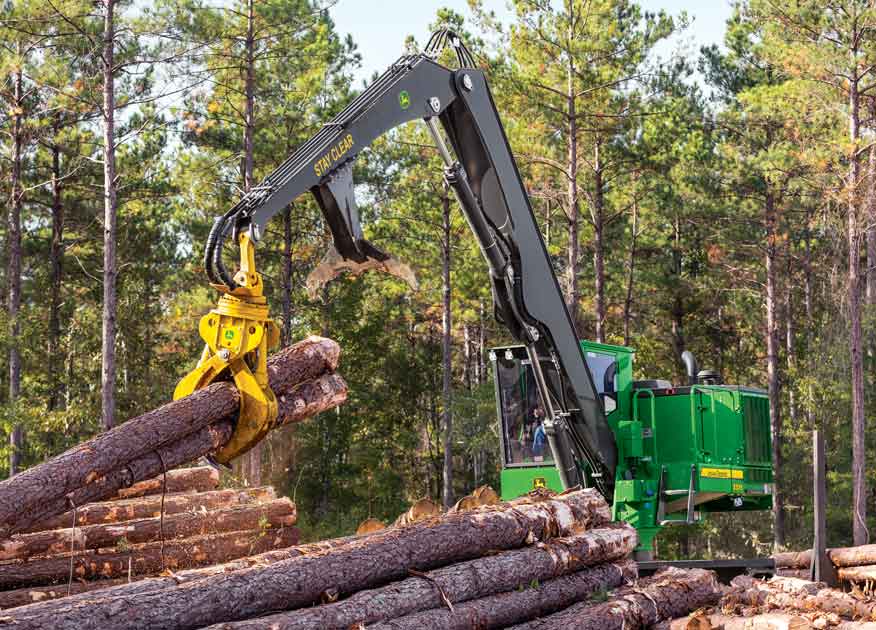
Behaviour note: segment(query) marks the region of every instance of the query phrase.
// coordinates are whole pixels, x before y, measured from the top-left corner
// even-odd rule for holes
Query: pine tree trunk
[[[162,506],[166,516],[188,511],[214,510],[237,505],[252,505],[264,503],[277,498],[273,487],[265,486],[243,490],[233,489],[175,493],[171,490],[171,474],[179,471],[168,471],[168,495],[155,494],[137,498],[105,501],[84,505],[75,511],[75,527],[81,527],[148,518],[161,514]],[[72,510],[43,521],[23,531],[22,534],[68,528],[74,524],[74,514]]]
[[[848,300],[850,323],[850,358],[851,368],[852,414],[853,540],[855,545],[866,544],[869,540],[866,516],[867,485],[866,474],[865,411],[863,363],[863,345],[861,303],[862,281],[860,271],[861,237],[858,212],[859,163],[858,152],[860,115],[859,106],[860,95],[857,74],[853,74],[854,78],[849,88],[849,136],[851,151],[849,162],[848,201]],[[853,72],[858,72],[855,65]]]
[[[275,529],[293,526],[296,520],[296,507],[287,497],[262,504],[230,506],[209,511],[189,511],[155,516],[118,523],[101,523],[86,526],[18,535],[0,542],[0,560],[26,559],[35,556],[57,555],[69,552],[72,545],[77,551],[116,547],[121,544],[137,544],[154,542],[163,538],[167,540],[186,538],[229,532],[256,531],[267,526]]]
[[[796,422],[797,412],[795,388],[791,384],[796,361],[794,316],[793,309],[793,293],[794,275],[793,271],[791,246],[789,241],[787,253],[787,263],[785,283],[785,305],[784,309],[785,323],[785,339],[786,361],[787,368],[786,377],[788,396],[788,417],[791,423]]]
[[[866,303],[871,306],[876,304],[876,144],[872,144],[868,152],[866,216],[867,217],[866,238],[867,269],[866,276]],[[876,97],[871,96],[868,100],[868,112],[871,125],[876,125]]]
[[[60,372],[63,365],[60,352],[61,325],[60,318],[63,260],[64,207],[62,197],[61,162],[60,148],[56,141],[59,131],[56,123],[52,148],[52,169],[51,178],[52,200],[52,236],[50,254],[50,282],[48,346],[49,396],[47,407],[50,412],[60,408],[64,399],[62,382]]]
[[[291,331],[292,309],[291,301],[292,287],[292,211],[293,207],[291,204],[285,208],[283,215],[283,229],[284,233],[283,248],[283,262],[282,281],[283,285],[282,308],[282,343],[283,347],[289,346],[291,342]]]
[[[180,539],[160,541],[131,546],[121,545],[115,550],[77,552],[73,554],[73,579],[112,579],[125,576],[130,572],[138,576],[158,573],[167,569],[174,570],[205,566],[259,553],[277,547],[293,546],[298,540],[298,531],[293,527],[283,527],[278,529],[260,529],[230,532]],[[6,589],[32,585],[41,585],[67,579],[70,573],[71,561],[69,554],[35,559],[25,562],[12,562],[0,564],[0,588]],[[59,619],[57,624],[50,624],[57,628],[65,627]]]
[[[214,490],[219,487],[219,472],[211,466],[201,466],[167,471],[166,475],[162,473],[156,477],[137,482],[130,486],[120,490],[109,500],[127,500],[141,498],[147,496],[165,493],[194,492],[202,492]]]
[[[679,383],[687,383],[688,379],[681,358],[682,354],[686,347],[686,342],[684,334],[684,326],[685,306],[680,285],[682,281],[682,271],[681,236],[680,222],[677,217],[673,223],[674,232],[672,254],[673,264],[671,274],[676,277],[670,279],[674,284],[671,312],[671,332],[672,348],[676,366],[679,371]]]
[[[419,630],[427,628],[431,630],[489,630],[503,628],[556,612],[578,602],[587,600],[597,594],[606,592],[626,582],[634,580],[637,572],[635,563],[631,561],[604,564],[543,582],[521,582],[515,590],[468,601],[453,607],[453,612],[441,607],[370,626],[368,630]]]
[[[12,137],[11,197],[9,207],[7,225],[8,260],[7,269],[7,314],[9,325],[8,353],[9,369],[9,403],[14,405],[20,394],[21,373],[20,336],[21,270],[22,266],[21,219],[22,200],[21,177],[23,134],[22,122],[23,112],[23,76],[20,68],[13,75],[14,92],[13,98]],[[12,428],[10,439],[9,477],[16,475],[20,470],[23,445],[23,427],[16,422]]]
[[[454,605],[456,619],[470,621],[455,605],[515,590],[520,586],[543,582],[605,562],[620,561],[634,550],[637,538],[634,528],[627,527],[597,529],[564,539],[555,539],[544,544],[505,552],[433,570],[422,577],[412,577],[378,589],[361,591],[340,602],[251,620],[214,626],[213,630],[240,630],[270,627],[274,630],[305,630],[316,628],[323,630],[345,630],[358,624],[365,625],[396,619],[389,627],[431,628],[445,627],[435,619],[442,616],[444,607],[447,600]],[[602,572],[620,576],[622,572],[616,569]],[[597,580],[601,587],[616,585],[602,580]],[[472,623],[461,628],[480,628],[485,626]]]
[[[0,483],[0,534],[7,535],[69,509],[68,496],[78,505],[112,495],[121,487],[129,486],[134,482],[156,476],[163,471],[162,459],[155,454],[156,448],[161,451],[168,469],[211,452],[197,450],[208,446],[226,432],[218,426],[223,419],[230,429],[230,416],[237,411],[239,394],[231,382],[220,382],[130,420],[111,431],[99,435],[42,464]],[[338,375],[323,375],[337,365],[339,348],[333,341],[315,336],[270,356],[268,369],[270,386],[278,396],[279,422],[295,421],[343,400],[346,387]],[[142,463],[142,468],[133,473],[133,463]],[[92,492],[87,487],[95,484],[102,487]],[[185,455],[191,459],[178,460]]]
[[[599,343],[604,343],[606,336],[605,328],[606,322],[605,283],[605,246],[604,187],[601,157],[601,142],[598,138],[594,150],[594,177],[593,212],[594,240],[595,302],[596,319],[595,340]]]
[[[566,302],[573,323],[578,326],[579,312],[579,196],[577,179],[578,173],[578,136],[575,85],[575,73],[574,58],[569,56],[567,74],[567,139],[567,155],[566,174],[568,178],[567,190],[568,232]]]
[[[585,601],[573,605],[562,611],[525,624],[513,626],[513,630],[545,630],[557,628],[574,628],[578,630],[624,630],[628,628],[645,628],[664,619],[683,616],[699,608],[717,602],[720,596],[720,588],[713,572],[700,569],[683,570],[672,568],[636,582],[635,586],[612,593],[608,601],[598,604]]]
[[[627,265],[627,276],[626,289],[623,313],[624,345],[629,346],[631,342],[631,315],[633,301],[634,271],[636,256],[636,251],[638,232],[638,197],[633,201],[632,214],[631,239]]]
[[[53,499],[42,501],[16,515],[14,521],[6,521],[0,528],[3,535],[20,531],[46,519],[67,511],[71,504],[76,506],[113,497],[122,489],[129,487],[135,482],[162,474],[164,470],[193,461],[210,453],[227,443],[232,434],[233,424],[230,418],[224,418],[178,440],[158,447],[99,478],[73,492]],[[325,375],[314,381],[297,386],[292,394],[281,395],[278,400],[279,414],[278,419],[279,425],[293,423],[342,404],[346,398],[346,384],[338,375]]]
[[[808,612],[816,610],[834,613],[842,617],[871,619],[876,618],[876,603],[866,599],[862,600],[836,589],[820,588],[818,583],[806,582],[799,579],[800,585],[796,590],[792,585],[756,580],[746,576],[739,576],[730,583],[736,589],[726,596],[741,605],[774,609],[796,610]]]
[[[442,496],[445,509],[452,507],[455,501],[453,487],[453,444],[452,353],[451,284],[451,227],[450,200],[446,183],[442,195],[442,394],[443,404],[442,425],[443,445]]]
[[[51,608],[27,607],[5,611],[7,622],[16,626],[16,630],[43,629],[50,620],[55,629],[108,630],[128,627],[131,619],[136,619],[139,626],[160,630],[199,628],[209,624],[245,619],[272,611],[293,609],[311,605],[325,594],[343,596],[407,577],[411,569],[421,571],[484,556],[488,552],[522,547],[533,539],[548,538],[552,535],[566,536],[580,529],[604,524],[610,517],[610,510],[602,497],[594,490],[582,490],[559,497],[534,503],[517,503],[510,509],[453,513],[443,516],[440,521],[421,522],[376,533],[321,554],[293,558],[272,564],[208,577],[177,587],[142,593],[132,598],[90,597],[60,600]]]
[[[51,591],[47,593],[39,587],[32,587],[15,591],[0,592],[0,608],[13,607],[5,604],[7,594],[20,601],[24,597],[31,597],[33,602],[45,599],[55,599],[68,598],[63,602],[53,602],[40,605],[37,612],[45,618],[50,619],[56,614],[60,607],[75,606],[77,602],[87,602],[93,599],[114,598],[134,598],[143,593],[166,589],[175,589],[182,585],[210,576],[220,575],[253,567],[264,567],[275,563],[304,555],[324,553],[331,549],[338,548],[362,537],[348,537],[295,546],[278,547],[255,555],[250,555],[203,567],[176,571],[171,575],[157,577],[133,576],[131,583],[125,578],[119,581],[103,580],[88,582],[74,582],[72,593],[67,593],[65,583],[63,592]],[[87,593],[100,588],[107,589],[103,592],[96,594]],[[29,595],[29,591],[39,591],[35,598]],[[77,584],[83,587],[80,591],[75,590]],[[23,605],[30,602],[25,601],[17,605]]]
[[[102,312],[102,375],[101,379],[102,429],[108,430],[115,425],[116,338],[117,278],[116,243],[117,239],[117,218],[115,128],[114,48],[115,42],[115,0],[105,0],[103,44],[103,105],[104,215],[103,307]]]
[[[777,237],[778,222],[773,193],[768,190],[765,198],[764,219],[766,230],[765,264],[766,274],[765,294],[766,308],[766,332],[768,395],[770,403],[770,420],[774,482],[773,501],[773,531],[774,545],[777,549],[783,547],[785,543],[784,529],[783,480],[782,442],[783,438],[781,409],[779,363],[779,349],[777,315],[777,258],[778,254]]]

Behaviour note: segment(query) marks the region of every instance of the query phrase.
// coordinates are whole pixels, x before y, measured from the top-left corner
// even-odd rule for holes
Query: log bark
[[[143,593],[149,593],[177,586],[214,575],[219,575],[254,567],[263,567],[284,560],[310,554],[318,554],[341,546],[358,538],[354,536],[288,547],[274,549],[265,552],[199,568],[175,571],[172,576],[156,577],[134,576],[130,582],[126,578],[119,580],[102,580],[86,582],[74,582],[71,594],[67,596],[65,583],[63,591],[53,590],[51,599],[68,598],[63,602],[48,602],[40,604],[40,612],[45,618],[49,618],[59,610],[58,606],[66,607],[95,596],[89,591],[104,589],[98,596],[104,598],[131,598]],[[93,588],[82,588],[76,591],[76,584],[89,585],[101,585]],[[17,589],[23,594],[38,587],[31,587],[27,589]],[[14,605],[21,606],[32,602],[27,601]],[[0,591],[0,603],[4,594]],[[17,591],[6,591],[12,593]]]
[[[851,547],[828,549],[828,555],[836,567],[848,567],[876,565],[876,544],[871,544]],[[773,556],[777,568],[808,569],[811,562],[811,550],[804,551],[779,553]]]
[[[483,598],[568,574],[600,563],[621,560],[634,550],[638,539],[635,529],[626,525],[619,527],[601,528],[576,535],[444,567],[376,589],[361,591],[339,602],[250,620],[213,626],[212,630],[239,630],[269,627],[273,630],[305,630],[314,628],[345,630],[357,624],[372,624],[443,606]],[[431,619],[414,627],[436,628]],[[476,623],[465,627],[483,627]]]
[[[169,494],[164,497],[164,510],[165,516],[187,511],[218,509],[235,505],[249,505],[263,503],[277,498],[273,487],[263,486],[244,490],[234,489],[219,490],[190,494]],[[160,516],[163,498],[159,495],[150,495],[140,498],[87,504],[77,509],[75,523],[77,527],[118,522]],[[73,523],[73,510],[41,522],[27,529],[24,533],[69,528]]]
[[[134,575],[149,575],[168,569],[175,570],[215,564],[265,551],[274,548],[294,545],[298,539],[298,531],[290,526],[276,529],[263,529],[215,534],[184,539],[166,540],[163,544],[163,555],[161,542],[152,542],[115,550],[92,551],[73,554],[73,579],[110,579],[126,576],[130,573]],[[42,585],[69,578],[71,564],[70,553],[23,562],[13,561],[0,564],[0,588],[7,589],[30,585]]]
[[[483,556],[491,551],[518,548],[541,539],[570,535],[609,522],[610,508],[596,490],[586,489],[531,503],[481,508],[470,512],[456,513],[355,539],[336,549],[280,561],[265,567],[254,567],[207,577],[175,587],[140,594],[134,598],[100,597],[101,593],[54,602],[53,607],[27,606],[9,610],[4,615],[20,629],[45,628],[48,623],[60,630],[68,628],[109,630],[128,627],[132,618],[136,618],[140,626],[155,630],[197,628],[214,623],[241,620],[271,612],[310,605],[326,593],[342,596],[406,577],[411,569],[422,571]]]
[[[66,512],[73,506],[80,506],[114,496],[121,489],[130,486],[138,480],[150,478],[162,473],[164,469],[190,462],[226,443],[232,435],[233,425],[231,420],[225,419],[207,426],[177,442],[156,448],[151,452],[68,494],[33,506],[19,514],[15,522],[0,526],[0,533],[7,530],[1,537],[6,537],[10,534],[25,531],[37,523]]]
[[[837,568],[872,565],[876,565],[876,544],[871,544],[854,547],[830,549],[829,554],[830,558]]]
[[[28,587],[6,591],[0,591],[0,609],[12,608],[40,602],[45,602],[77,594],[108,588],[115,585],[128,583],[127,577],[108,580],[96,580],[92,581],[76,580],[69,584],[64,583],[47,586],[38,586]],[[131,580],[142,579],[133,576]]]
[[[808,620],[795,615],[780,613],[767,613],[753,616],[731,616],[719,614],[699,614],[677,619],[652,626],[652,630],[711,630],[715,629],[728,630],[808,630],[816,628]]]
[[[21,530],[21,515],[31,512],[34,507],[76,491],[134,460],[145,456],[160,446],[173,443],[235,413],[239,403],[239,394],[232,383],[220,382],[132,419],[43,463],[0,483],[0,538]],[[273,355],[269,360],[269,380],[271,388],[281,395],[301,383],[312,380],[336,368],[339,356],[339,346],[328,338],[310,337]]]
[[[33,556],[65,554],[73,549],[77,551],[114,547],[121,543],[134,544],[153,542],[162,539],[189,538],[213,533],[258,530],[264,523],[276,528],[293,526],[296,520],[296,506],[288,498],[283,498],[259,505],[227,507],[211,511],[201,510],[115,523],[101,524],[21,535],[0,543],[0,560],[25,559]]]
[[[598,604],[583,602],[571,606],[565,610],[524,624],[513,626],[514,630],[544,630],[558,628],[574,628],[578,630],[619,630],[633,628],[645,628],[666,619],[683,616],[701,607],[715,603],[720,598],[719,587],[714,572],[699,569],[683,570],[672,567],[650,577],[640,580],[633,586],[613,592],[608,601]]]
[[[876,565],[868,565],[864,566],[839,568],[837,572],[840,580],[852,582],[861,581],[876,581]]]
[[[193,492],[204,492],[214,490],[219,487],[219,471],[209,466],[194,467],[167,471],[166,488],[166,493]],[[129,499],[164,493],[165,480],[163,474],[156,477],[138,482],[127,488],[120,489],[112,499]]]
[[[454,606],[453,610],[437,608],[370,626],[368,630],[467,630],[474,628],[481,630],[502,628],[553,613],[577,602],[586,601],[596,593],[609,590],[636,577],[636,564],[628,560],[620,563],[600,565],[554,579],[538,585],[527,584],[521,589],[469,601]]]
[[[77,490],[67,495],[36,505],[18,515],[14,525],[6,524],[7,534],[26,530],[39,522],[69,510],[71,504],[77,506],[114,496],[122,488],[129,487],[138,480],[151,478],[162,473],[164,469],[193,461],[213,451],[224,444],[230,439],[233,429],[232,420],[226,418],[209,425],[178,441],[157,448]],[[325,374],[310,382],[306,382],[288,390],[278,397],[278,423],[285,424],[296,422],[341,404],[346,400],[347,388],[343,379],[335,374]]]
[[[810,586],[796,591],[786,590],[780,585],[739,576],[730,583],[735,589],[723,596],[722,603],[725,608],[743,606],[770,609],[794,610],[804,612],[816,610],[825,613],[832,613],[851,620],[876,620],[876,601],[868,600],[861,600],[841,591],[828,588],[820,588],[813,590]]]

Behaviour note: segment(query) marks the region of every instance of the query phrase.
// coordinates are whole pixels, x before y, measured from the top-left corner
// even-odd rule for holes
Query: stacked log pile
[[[165,475],[133,485],[121,498],[89,504],[30,526],[27,530],[0,542],[0,608],[8,608],[127,583],[164,572],[216,564],[271,550],[289,547],[298,543],[298,532],[293,526],[297,517],[295,505],[286,498],[277,498],[274,488],[219,489],[219,473],[210,466],[169,471]]]
[[[725,589],[719,602],[714,608],[699,610],[691,616],[682,617],[654,626],[657,630],[708,630],[721,628],[725,630],[807,630],[832,628],[850,630],[876,629],[876,601],[859,590],[849,592],[827,587],[823,584],[792,577],[778,576],[766,581],[746,576],[738,576],[732,580],[730,587]]]
[[[837,570],[837,577],[842,581],[852,583],[870,583],[876,581],[876,544],[853,547],[829,549],[827,554]],[[808,579],[812,555],[811,549],[806,551],[777,553],[773,556],[778,575]]]
[[[594,619],[614,624],[579,627],[645,628],[647,623],[693,610],[717,599],[714,576],[707,572],[672,571],[636,583],[636,567],[629,557],[638,542],[635,530],[626,524],[610,523],[610,508],[595,490],[578,490],[558,495],[541,492],[510,503],[495,503],[494,494],[481,489],[482,503],[470,509],[460,505],[440,515],[422,503],[397,525],[356,536],[275,550],[215,566],[183,571],[54,600],[4,610],[0,621],[15,628],[102,629],[145,627],[160,629],[234,629],[463,628],[495,628],[515,626],[545,628],[578,627],[579,620]]]
[[[119,495],[129,498],[151,490],[145,487],[135,490],[134,485],[210,453],[227,442],[233,431],[235,415],[239,409],[239,394],[232,382],[216,382],[184,398],[132,419],[47,461],[0,483],[0,539],[26,531],[36,523],[61,514],[75,507]],[[347,388],[342,378],[334,373],[341,352],[334,341],[319,337],[311,337],[271,355],[268,361],[269,383],[278,400],[278,425],[297,422],[341,404],[346,400]]]

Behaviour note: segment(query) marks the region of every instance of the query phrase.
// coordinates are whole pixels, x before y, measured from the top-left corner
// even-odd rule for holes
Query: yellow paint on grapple
[[[254,245],[245,231],[239,235],[241,261],[240,269],[233,279],[238,285],[233,291],[222,285],[212,285],[223,293],[216,307],[200,319],[199,332],[205,343],[201,358],[196,368],[179,382],[174,393],[175,400],[186,396],[208,385],[228,370],[240,394],[240,411],[230,441],[211,455],[217,462],[226,464],[258,443],[273,426],[278,414],[277,400],[269,386],[266,362],[268,351],[279,344],[279,329],[269,317],[269,310],[263,292],[262,276],[255,270]]]

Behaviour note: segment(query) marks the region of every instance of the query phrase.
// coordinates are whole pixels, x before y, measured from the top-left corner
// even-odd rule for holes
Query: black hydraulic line
[[[454,191],[458,201],[462,208],[471,228],[478,240],[485,258],[490,268],[491,275],[495,278],[500,278],[504,276],[504,270],[508,261],[499,248],[496,241],[495,235],[488,225],[486,221],[461,165],[457,162],[445,169],[445,180]]]
[[[213,263],[213,253],[217,246],[220,237],[219,233],[222,222],[222,217],[215,217],[214,221],[208,236],[205,247],[204,260],[204,264],[206,272],[212,284],[217,284],[219,281]]]

